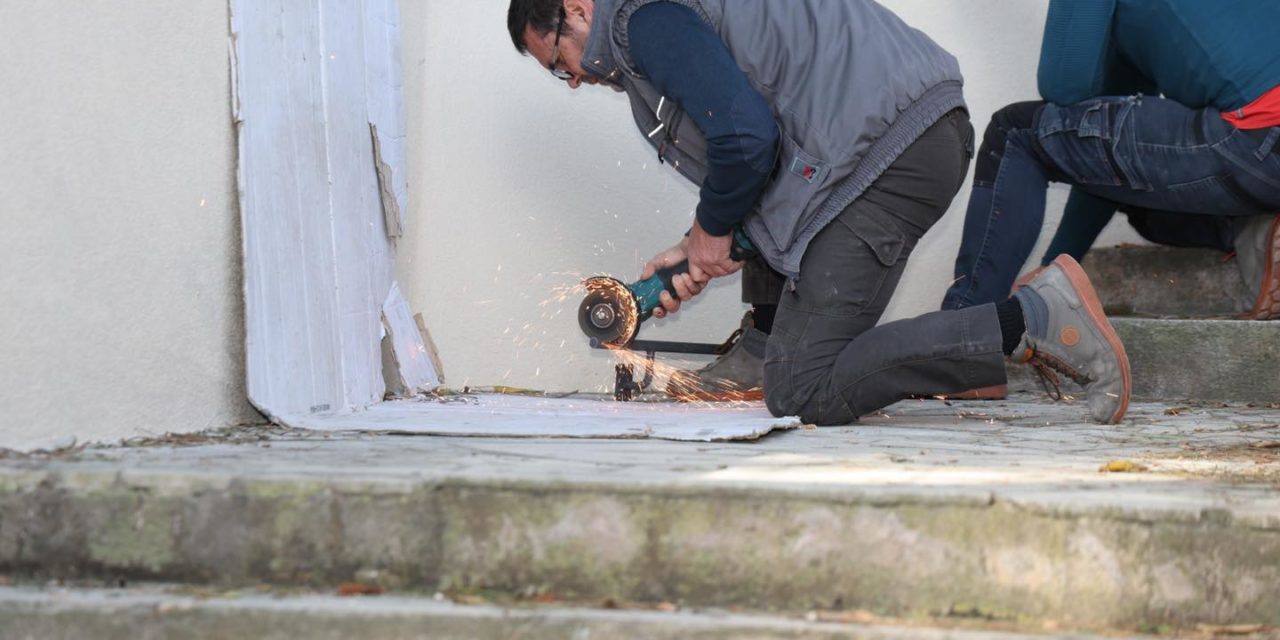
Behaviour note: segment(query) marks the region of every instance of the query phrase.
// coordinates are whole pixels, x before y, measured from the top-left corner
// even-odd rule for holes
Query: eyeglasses
[[[566,70],[556,68],[560,56],[559,47],[560,39],[566,17],[565,9],[562,4],[559,10],[559,15],[556,27],[556,35],[553,47],[553,53],[549,65],[551,74],[559,80],[568,81],[573,78],[573,74]]]

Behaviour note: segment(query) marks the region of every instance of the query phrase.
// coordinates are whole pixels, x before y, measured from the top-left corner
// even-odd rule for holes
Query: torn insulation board
[[[435,389],[440,383],[434,363],[424,342],[420,329],[411,312],[407,301],[401,293],[397,283],[393,283],[384,303],[382,319],[390,345],[390,353],[394,360],[393,370],[398,376],[398,388],[406,389],[410,395]]]
[[[438,349],[429,331],[426,326],[425,321],[421,313],[414,314],[414,319],[434,369],[441,384],[445,383],[446,379],[442,363]]]
[[[238,184],[244,241],[248,398],[268,416],[354,411],[381,401],[384,394],[381,351],[382,305],[391,286],[394,256],[387,230],[380,173],[389,176],[402,229],[405,206],[403,86],[400,78],[398,5],[395,0],[232,0],[232,76],[239,151]],[[378,153],[370,140],[372,123],[377,125]]]
[[[384,222],[387,236],[393,241],[403,235],[402,218],[402,212],[394,188],[394,181],[396,176],[392,167],[383,160],[383,152],[376,125],[370,124],[371,135],[375,165],[378,180],[380,200],[384,218]]]
[[[368,83],[377,88],[366,93],[369,126],[373,140],[387,233],[393,239],[400,237],[406,226],[408,179],[406,171],[407,145],[401,53],[399,3],[395,0],[360,0],[363,8],[363,23],[363,33],[365,69]]]
[[[658,439],[701,442],[747,440],[756,440],[773,431],[798,428],[802,422],[796,417],[774,418],[760,402],[723,405],[673,403],[620,403],[595,399],[544,398],[501,395],[473,395],[386,402],[357,413],[341,416],[286,416],[284,422],[287,426],[323,431],[352,431],[394,434],[485,437],[544,437],[620,439]]]

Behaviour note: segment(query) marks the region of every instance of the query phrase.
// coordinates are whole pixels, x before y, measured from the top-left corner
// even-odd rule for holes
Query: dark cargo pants
[[[921,237],[945,213],[966,175],[973,148],[973,130],[964,111],[956,111],[941,119],[906,150],[869,189],[817,235],[803,256],[799,281],[782,293],[765,360],[764,381],[766,403],[774,415],[798,415],[807,422],[823,425],[844,424],[911,395],[949,393],[1006,383],[1000,331],[993,303],[955,311],[940,311],[876,326],[897,287],[909,257]]]

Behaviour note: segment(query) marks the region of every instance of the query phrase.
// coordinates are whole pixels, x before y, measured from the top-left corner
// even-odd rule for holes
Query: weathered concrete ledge
[[[0,485],[0,573],[39,578],[128,578],[196,583],[330,586],[370,574],[389,589],[437,590],[498,589],[514,593],[550,592],[569,600],[617,599],[777,611],[855,608],[901,617],[939,615],[961,605],[1001,619],[1048,619],[1085,627],[1280,621],[1280,528],[1239,523],[1225,511],[1136,515],[1118,507],[1059,510],[943,497],[887,500],[733,488],[646,487],[457,481],[410,483],[201,478],[197,476],[30,472],[8,472]]]
[[[1094,249],[1087,255],[1084,265],[1108,314],[1123,316],[1189,317],[1234,317],[1252,308],[1256,294],[1247,292],[1237,264],[1216,250],[1127,245],[1116,247]]]
[[[1141,400],[1186,400],[1270,403],[1280,400],[1280,321],[1184,320],[1113,317],[1111,321],[1124,343],[1131,362],[1134,398]],[[1015,388],[1027,390],[1039,388],[1028,367],[1010,366],[1010,377]]]
[[[209,599],[177,596],[143,590],[39,590],[0,588],[0,619],[9,640],[63,639],[132,640],[139,638],[165,638],[175,640],[221,640],[225,638],[305,638],[309,640],[348,640],[352,638],[459,640],[508,640],[512,638],[641,638],[665,640],[1031,640],[1057,637],[1090,640],[1097,637],[1072,634],[1068,636],[1030,635],[986,629],[899,627],[880,624],[855,624],[724,613],[612,611],[550,607],[534,608],[504,608],[493,606],[462,606],[420,598],[385,597],[356,599],[319,596],[274,597],[259,595]]]

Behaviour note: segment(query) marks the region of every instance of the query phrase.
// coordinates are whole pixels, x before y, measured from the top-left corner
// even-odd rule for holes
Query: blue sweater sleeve
[[[705,136],[708,144],[708,174],[702,186],[696,216],[703,229],[714,236],[726,235],[751,212],[768,181],[775,163],[779,136],[777,123],[765,98],[754,89],[717,34],[688,7],[669,2],[657,2],[646,5],[634,13],[629,22],[630,53],[634,64],[664,96],[680,105]]]

